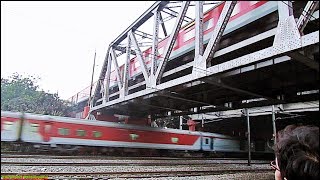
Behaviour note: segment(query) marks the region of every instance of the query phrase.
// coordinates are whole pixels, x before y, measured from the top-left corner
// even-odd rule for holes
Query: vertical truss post
[[[192,71],[193,75],[197,76],[198,77],[205,75],[206,74],[202,72],[206,70],[206,64],[203,60],[202,58],[203,52],[203,6],[204,2],[202,1],[195,1],[195,55],[193,69]]]
[[[109,53],[108,55],[107,62],[108,60],[107,66],[106,79],[106,83],[104,89],[104,95],[103,99],[105,102],[109,101],[109,91],[111,74],[111,70],[112,56],[111,58],[112,47],[111,47],[108,53]],[[102,82],[104,81],[100,82],[100,83],[104,83]]]
[[[157,68],[158,52],[158,39],[159,29],[160,13],[156,8],[154,11],[154,17],[153,34],[153,42],[152,46],[151,63],[151,71],[150,82],[155,82],[150,84],[153,86],[157,85],[155,84],[156,81],[154,76]]]
[[[301,47],[301,36],[299,30],[298,30],[296,22],[293,15],[293,9],[292,2],[290,1],[278,1],[278,8],[279,20],[277,28],[277,31],[274,40],[273,46],[275,50],[282,51],[289,51],[290,49],[297,48]]]
[[[137,41],[133,33],[132,32],[131,30],[128,34],[129,34],[131,40],[134,47],[134,51],[136,52],[136,55],[140,64],[140,70],[142,71],[146,84],[147,87],[149,84],[149,74],[144,58],[142,57],[142,53],[137,43]]]
[[[309,20],[310,20],[311,16],[313,13],[319,2],[317,1],[308,1],[308,2],[305,7],[303,11],[298,20],[297,25],[300,32],[302,34],[303,31],[305,27]]]
[[[120,68],[119,68],[117,60],[114,49],[112,47],[110,54],[111,57],[114,64],[115,69],[116,73],[117,81],[119,89],[122,89],[122,84],[123,86],[122,79],[120,73]]]
[[[207,63],[209,63],[211,59],[212,59],[217,48],[217,46],[222,36],[226,26],[231,16],[233,10],[237,2],[238,1],[226,1],[221,14],[214,29],[208,44],[204,53],[203,56]]]
[[[195,57],[202,56],[203,54],[203,3],[205,2],[201,1],[195,1],[196,4],[195,9],[196,13],[195,22]]]
[[[120,92],[120,98],[124,98],[128,93],[128,87],[129,73],[130,57],[131,46],[130,33],[132,33],[131,29],[128,33],[127,38],[128,41],[126,51],[127,55],[124,68],[123,81],[123,86]]]
[[[160,63],[157,69],[155,76],[156,82],[154,83],[160,83],[160,79],[161,79],[164,72],[165,67],[170,55],[174,45],[176,39],[181,26],[186,13],[189,5],[190,3],[190,1],[183,1],[183,3],[180,11],[176,21],[172,32],[167,42],[166,47],[164,50],[163,56],[163,60]]]

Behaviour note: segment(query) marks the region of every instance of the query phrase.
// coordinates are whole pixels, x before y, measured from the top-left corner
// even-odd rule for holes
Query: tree
[[[32,76],[24,77],[15,72],[9,79],[1,78],[1,110],[10,111],[14,111],[34,113],[41,114],[63,116],[68,116],[70,111],[73,107],[66,101],[60,99],[57,93],[53,94],[47,93],[42,90],[38,90],[39,86],[35,84],[39,78],[36,78]]]

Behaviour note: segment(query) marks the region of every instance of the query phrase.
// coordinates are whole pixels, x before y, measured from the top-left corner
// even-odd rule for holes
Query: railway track
[[[196,179],[200,177],[207,176],[211,179],[209,176],[224,176],[244,174],[251,174],[256,176],[260,173],[262,176],[266,174],[272,175],[272,169],[268,166],[268,161],[254,160],[252,162],[252,166],[247,166],[247,160],[236,158],[179,158],[157,157],[113,157],[99,156],[93,157],[89,156],[59,156],[27,155],[7,155],[1,154],[1,178],[10,177],[7,179],[29,177],[47,177],[50,179],[91,179],[96,178],[100,179],[125,178],[133,179],[150,178],[168,178],[173,179],[176,177],[193,177]],[[243,179],[241,176],[234,179]]]
[[[146,178],[151,177],[155,178],[164,177],[187,177],[192,176],[215,175],[223,174],[244,173],[261,173],[270,172],[270,169],[264,168],[266,169],[259,169],[255,170],[249,169],[238,169],[210,170],[211,171],[203,170],[196,170],[174,171],[143,171],[145,172],[139,171],[133,171],[127,172],[129,171],[109,172],[49,172],[15,173],[1,173],[2,176],[46,176],[50,178],[72,178],[83,179],[95,177],[114,178]]]
[[[137,162],[120,162],[112,163],[108,162],[104,163],[98,162],[100,163],[92,162],[88,162],[84,163],[80,162],[75,162],[55,163],[47,163],[27,162],[9,162],[3,161],[2,160],[1,165],[5,165],[24,166],[168,166],[173,165],[186,166],[190,165],[195,166],[210,166],[220,164],[247,164],[247,162],[235,162],[237,163],[231,162],[191,162],[187,163],[181,162],[170,163],[154,162],[147,163]],[[250,164],[268,164],[268,162],[254,162]]]

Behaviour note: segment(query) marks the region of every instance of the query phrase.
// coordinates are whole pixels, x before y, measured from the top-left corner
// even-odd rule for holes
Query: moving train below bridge
[[[212,155],[224,153],[237,154],[246,152],[239,147],[241,142],[239,138],[216,133],[199,132],[184,130],[131,125],[93,120],[88,120],[73,118],[15,112],[1,111],[1,142],[20,143],[38,148],[40,150],[48,150],[54,152],[66,152],[75,154],[94,149],[98,152],[107,154],[132,153],[136,155],[148,154],[165,155],[182,154],[186,152],[199,152],[205,155]]]

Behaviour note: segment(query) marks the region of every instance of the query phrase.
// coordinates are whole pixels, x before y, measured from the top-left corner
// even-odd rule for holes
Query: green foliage
[[[15,72],[9,79],[1,78],[1,110],[10,111],[26,112],[33,113],[51,115],[64,116],[68,116],[72,108],[70,104],[66,101],[60,99],[57,93],[53,94],[47,93],[43,91],[38,90],[39,86],[35,84],[39,78],[36,78],[32,76],[27,77],[23,77]]]

